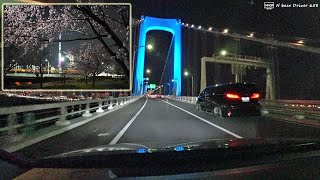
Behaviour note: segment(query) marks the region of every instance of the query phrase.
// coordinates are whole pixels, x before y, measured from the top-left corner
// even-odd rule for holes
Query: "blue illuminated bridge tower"
[[[175,95],[180,97],[181,93],[181,79],[182,73],[181,75],[182,63],[182,29],[180,22],[182,21],[179,19],[167,19],[150,17],[146,16],[142,16],[140,20],[144,20],[140,24],[140,29],[139,42],[138,47],[146,47],[146,36],[149,31],[153,30],[166,31],[172,33],[173,39],[174,57],[173,78],[174,82],[173,85],[173,89],[175,89]],[[137,54],[137,58],[135,74],[134,79],[134,95],[140,95],[143,91],[144,71],[145,53],[145,48],[138,48]]]

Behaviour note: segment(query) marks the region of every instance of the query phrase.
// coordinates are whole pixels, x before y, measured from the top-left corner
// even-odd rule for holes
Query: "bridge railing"
[[[320,121],[320,100],[276,100],[272,101],[268,100],[261,100],[260,102],[261,104],[262,114],[267,116],[268,115],[275,115],[287,117],[293,117],[297,119],[303,120],[304,119]],[[197,97],[183,96],[178,97],[174,96],[165,96],[165,98],[169,98],[175,100],[188,103],[195,104],[197,100]]]
[[[275,114],[290,117],[294,117],[298,119],[318,120],[319,122],[320,118],[320,101],[318,100],[275,100],[273,101],[261,100],[262,109],[266,110],[267,114]]]
[[[4,107],[0,108],[0,144],[5,143],[4,141],[8,140],[12,142],[10,138],[14,138],[20,135],[24,135],[46,127],[54,125],[63,126],[70,124],[71,120],[82,116],[85,117],[91,117],[93,112],[101,113],[106,110],[110,110],[117,106],[123,105],[128,103],[137,98],[133,96],[129,96],[127,97],[111,98],[91,100],[81,101],[63,102],[43,104],[31,105],[18,106],[10,107]]]

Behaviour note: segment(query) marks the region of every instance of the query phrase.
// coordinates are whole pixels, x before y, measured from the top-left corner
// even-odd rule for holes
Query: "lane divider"
[[[230,131],[215,124],[207,120],[192,113],[186,110],[175,105],[170,103],[163,100],[161,100],[161,101],[170,105],[187,113],[190,115],[195,117],[200,120],[204,122],[221,130],[237,138],[242,139],[243,137]]]
[[[148,101],[148,98],[147,98],[144,104],[141,108],[132,118],[125,126],[114,138],[109,144],[110,145],[116,144],[126,131],[134,121],[138,115],[139,115],[146,105]]]

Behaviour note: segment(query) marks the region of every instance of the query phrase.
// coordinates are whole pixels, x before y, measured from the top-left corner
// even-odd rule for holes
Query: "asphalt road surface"
[[[257,138],[320,138],[320,128],[287,122],[259,116],[246,117],[216,118],[211,114],[195,109],[195,105],[175,101],[141,98],[135,102],[74,129],[48,139],[18,151],[17,153],[27,157],[38,158],[74,150],[110,144],[127,143],[135,143],[137,144],[152,143],[156,146],[161,146],[167,143],[178,142],[176,143],[204,140],[213,139]]]

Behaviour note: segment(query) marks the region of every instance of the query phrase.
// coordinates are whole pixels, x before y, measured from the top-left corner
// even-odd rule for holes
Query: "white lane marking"
[[[110,145],[116,144],[123,135],[133,122],[136,118],[139,115],[146,105],[148,101],[148,99],[146,99],[146,101],[139,111],[135,114],[132,118],[125,126],[115,137],[109,144]]]
[[[165,103],[166,103],[172,106],[185,112],[193,116],[206,123],[219,129],[237,138],[243,138],[243,137],[232,132],[213,123],[209,121],[194,114],[186,110],[175,105],[165,101],[161,100],[162,101]]]
[[[99,138],[101,136],[107,136],[111,133],[102,133],[98,134]]]

